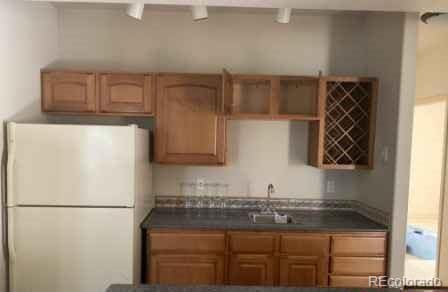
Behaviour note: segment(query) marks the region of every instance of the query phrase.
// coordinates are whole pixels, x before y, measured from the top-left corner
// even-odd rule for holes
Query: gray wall
[[[57,10],[49,4],[32,4],[14,0],[2,0],[0,4],[0,17],[1,21],[0,32],[2,39],[0,43],[0,85],[1,89],[0,94],[0,120],[33,121],[41,121],[45,120],[40,111],[40,68],[51,62],[58,57],[57,36]],[[5,263],[2,256],[0,263],[0,291],[6,291],[6,284]],[[3,139],[0,139],[0,154],[3,148]],[[0,137],[3,137],[3,127],[0,127]]]
[[[392,213],[392,233],[389,241],[391,256],[389,268],[391,276],[399,277],[404,275],[405,238],[408,198],[413,109],[415,96],[415,76],[418,14],[388,14],[374,13],[367,20],[368,45],[367,56],[369,61],[367,70],[369,75],[380,77],[379,102],[377,120],[375,167],[373,171],[360,174],[360,200],[368,204]],[[382,153],[385,146],[389,148],[388,162],[383,162]],[[387,43],[387,50],[383,47]]]
[[[364,74],[366,69],[365,54],[365,15],[357,13],[345,14],[337,13],[293,15],[290,25],[276,25],[272,13],[212,9],[208,22],[192,23],[190,11],[182,9],[146,9],[143,22],[126,17],[121,9],[81,9],[68,6],[60,9],[60,32],[61,58],[67,62],[84,63],[111,64],[115,67],[155,71],[194,72],[220,72],[223,66],[232,72],[244,73],[301,74],[317,75],[320,69],[325,74]],[[228,196],[265,196],[267,183],[273,183],[277,189],[276,196],[308,198],[356,198],[358,191],[357,175],[353,172],[323,171],[306,165],[307,155],[308,126],[306,122],[230,121],[228,131],[228,167],[192,167],[155,165],[154,170],[154,189],[157,195],[177,195],[180,191],[179,183],[202,178],[209,182],[226,183],[230,185]],[[328,178],[336,182],[336,193],[325,193],[325,182]]]

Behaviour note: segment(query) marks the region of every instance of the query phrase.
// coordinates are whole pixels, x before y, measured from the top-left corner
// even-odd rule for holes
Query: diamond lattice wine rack
[[[310,127],[310,164],[321,168],[334,169],[352,169],[373,168],[373,156],[376,106],[376,99],[378,83],[376,78],[332,77],[325,77],[320,79],[319,93],[320,103],[321,120],[313,123]],[[311,149],[313,146],[315,150]]]

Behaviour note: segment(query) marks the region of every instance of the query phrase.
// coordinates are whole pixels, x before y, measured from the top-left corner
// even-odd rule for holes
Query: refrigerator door
[[[93,126],[71,125],[37,124],[23,124],[9,123],[8,128],[8,206],[27,205],[84,206],[134,206],[135,138],[136,126]]]
[[[10,255],[10,278],[11,292],[94,292],[105,291],[110,284],[117,283],[125,283],[132,284],[134,276],[133,268],[133,228],[134,212],[132,208],[72,208],[46,207],[10,207],[8,217],[11,218],[8,230]]]

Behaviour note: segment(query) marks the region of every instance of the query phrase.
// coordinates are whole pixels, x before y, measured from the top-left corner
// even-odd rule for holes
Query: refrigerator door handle
[[[12,292],[11,288],[9,278],[10,271],[8,266],[9,260],[9,255],[8,232],[8,219],[7,196],[7,160],[8,156],[7,147],[8,142],[7,137],[7,122],[5,122],[1,125],[3,128],[3,136],[1,137],[4,146],[1,155],[1,163],[0,168],[1,175],[0,179],[1,197],[2,215],[1,213],[2,221],[2,243],[3,251],[2,255],[5,263],[6,263],[6,279],[7,283],[6,287]]]
[[[15,155],[15,143],[14,139],[15,135],[15,123],[7,123],[7,143],[4,144],[7,145],[6,166],[6,188],[7,192],[5,194],[6,198],[5,203],[6,201],[6,206],[14,206],[14,180],[13,182],[14,177]]]
[[[9,207],[11,208],[7,208],[7,215],[8,219],[7,228],[7,235],[8,257],[8,282],[9,290],[10,292],[14,292],[16,290],[15,287],[15,273],[16,255],[14,227],[14,208]]]

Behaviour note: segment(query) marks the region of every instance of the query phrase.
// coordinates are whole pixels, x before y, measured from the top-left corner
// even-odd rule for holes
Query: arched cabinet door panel
[[[160,163],[204,165],[220,165],[225,163],[226,127],[226,120],[223,112],[222,89],[222,76],[218,75],[192,74],[161,74],[157,76],[156,133],[156,161]]]
[[[136,114],[149,115],[153,113],[152,95],[153,85],[152,87],[153,79],[152,75],[144,74],[121,74],[114,73],[110,74],[100,74],[99,78],[100,84],[100,100],[99,104],[101,113],[107,113]]]
[[[47,112],[67,112],[90,113],[94,113],[96,110],[96,77],[95,73],[62,72],[56,71],[51,72],[42,72],[42,111]]]

